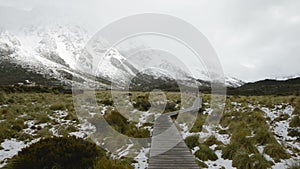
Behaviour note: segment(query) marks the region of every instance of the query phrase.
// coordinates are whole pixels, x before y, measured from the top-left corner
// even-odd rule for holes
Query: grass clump
[[[300,127],[300,119],[299,115],[297,115],[293,117],[289,125],[291,126],[289,127]]]
[[[238,169],[252,169],[252,163],[251,163],[249,155],[244,151],[238,151],[233,157],[232,166],[236,167]]]
[[[263,153],[267,154],[275,160],[275,162],[279,162],[281,158],[282,159],[286,159],[290,158],[290,156],[281,145],[277,143],[272,143],[274,144],[270,144],[265,147]]]
[[[208,145],[206,146],[218,145],[222,145],[223,143],[215,138],[214,136],[211,136],[205,140],[204,144]]]
[[[207,146],[208,145],[202,144],[199,146],[200,148],[199,150],[195,152],[195,156],[201,160],[204,161],[210,160],[212,161],[216,161],[218,158],[214,151]]]
[[[290,128],[292,129],[288,129],[288,136],[295,137],[299,136],[297,137],[299,137],[300,135],[300,131],[298,129]]]
[[[104,118],[114,129],[121,133],[131,137],[140,138],[146,138],[150,136],[149,130],[144,129],[140,128],[137,128],[134,123],[128,122],[126,118],[122,116],[119,112],[115,111],[111,111],[110,113],[105,114]]]
[[[293,110],[293,115],[300,115],[300,105],[296,105],[294,111]]]
[[[274,121],[278,121],[276,122],[286,120],[290,117],[288,114],[281,114],[280,116],[275,118]]]
[[[195,147],[200,145],[199,142],[199,135],[191,135],[193,136],[188,136],[185,140],[186,145],[191,149]]]
[[[235,156],[234,154],[232,165],[238,169],[263,169],[270,168],[271,166],[271,162],[267,161],[262,155],[258,153],[250,155],[250,156],[244,151],[239,151]]]
[[[208,164],[207,166],[204,162],[198,160],[196,161],[199,167],[204,168],[208,168]]]
[[[50,107],[50,110],[54,110],[52,111],[59,110],[65,110],[66,108],[64,104],[60,103],[54,103],[56,104],[52,104]]]
[[[191,132],[200,132],[202,129],[203,124],[204,124],[207,117],[208,116],[201,113],[198,113],[197,117],[193,126],[190,131]]]
[[[254,137],[255,143],[261,145],[265,145],[271,143],[275,143],[277,142],[274,136],[269,130],[267,127],[259,127],[256,132]]]
[[[133,167],[127,163],[124,162],[119,160],[118,161],[116,160],[107,160],[107,158],[105,157],[101,157],[103,158],[98,158],[96,162],[93,167],[93,169],[133,169]]]
[[[232,160],[234,156],[238,151],[240,148],[239,144],[235,143],[231,143],[229,144],[222,149],[222,158],[227,159],[228,159]]]
[[[18,132],[27,127],[24,123],[24,120],[20,119],[18,119],[13,123],[12,128],[12,129]]]
[[[6,139],[12,138],[13,137],[17,135],[17,131],[16,131],[11,128],[11,124],[5,121],[0,123],[1,124],[0,127],[0,142],[2,142]]]
[[[5,92],[0,91],[0,104],[5,104],[6,102],[6,97],[4,93]]]

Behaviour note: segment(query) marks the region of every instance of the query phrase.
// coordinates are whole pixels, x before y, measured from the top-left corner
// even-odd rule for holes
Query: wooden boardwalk
[[[156,119],[154,126],[151,143],[150,155],[149,164],[149,169],[199,169],[194,157],[191,153],[189,149],[186,145],[182,137],[177,128],[173,122],[171,116],[178,114],[178,111],[174,112],[168,113],[162,115]],[[198,109],[200,107],[199,105],[200,99],[196,99],[195,103],[193,107],[184,111],[190,111],[196,108]]]

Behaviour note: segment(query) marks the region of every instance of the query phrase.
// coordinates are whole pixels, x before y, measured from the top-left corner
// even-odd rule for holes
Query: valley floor
[[[202,128],[208,114],[212,112],[210,108],[210,95],[201,95],[203,102],[194,125],[189,132],[183,123],[177,126],[181,131],[181,133],[187,145],[195,156],[196,160],[201,167],[212,168],[272,168],[276,169],[283,168],[287,168],[300,165],[300,96],[227,96],[226,105],[221,121],[215,130],[210,132],[212,136],[202,143],[198,142],[199,137],[203,137]],[[74,136],[87,139],[89,135],[96,131],[96,127],[90,123],[80,123],[75,112],[73,104],[72,94],[37,93],[0,93],[0,168],[5,166],[13,156],[17,155],[20,150],[33,144],[44,138],[55,136],[59,137],[66,136]],[[152,130],[152,124],[150,118],[154,118],[155,114],[148,111],[149,107],[151,106],[147,100],[149,93],[133,92],[130,97],[136,112],[137,121],[131,122],[121,116],[114,107],[111,98],[110,92],[98,92],[96,95],[99,111],[112,127],[124,134],[134,137],[149,137]],[[134,152],[132,163],[133,168],[147,168],[148,164],[149,147],[142,147],[139,152]],[[180,93],[168,92],[166,95],[168,100],[167,102],[166,111],[169,112],[180,109]],[[127,156],[130,152],[132,145],[128,144],[117,150],[115,154],[110,154],[111,158],[119,159],[123,156]],[[98,116],[92,112],[88,112],[92,116]]]

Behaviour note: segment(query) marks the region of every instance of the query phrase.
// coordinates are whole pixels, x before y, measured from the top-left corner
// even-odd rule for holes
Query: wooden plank
[[[179,111],[168,113],[162,115],[155,121],[151,143],[150,155],[149,164],[149,169],[199,169],[199,166],[197,165],[195,157],[192,155],[189,149],[184,142],[178,130],[172,121],[171,116],[176,115]],[[193,110],[193,107],[184,111],[179,112],[185,112]],[[195,104],[198,105],[200,104]]]

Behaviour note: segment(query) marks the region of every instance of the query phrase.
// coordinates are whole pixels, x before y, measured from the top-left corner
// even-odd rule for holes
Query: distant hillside
[[[48,86],[52,86],[56,84],[61,84],[59,81],[49,77],[45,77],[45,75],[40,74],[25,68],[19,65],[14,63],[9,60],[5,59],[4,56],[0,55],[1,58],[0,63],[0,85],[11,85],[22,82],[26,82],[24,81],[27,80],[34,82],[39,85]]]
[[[255,82],[251,83],[247,83],[237,88],[228,88],[227,93],[229,95],[299,95],[300,93],[300,76],[296,78],[285,80],[272,80],[268,79]]]

